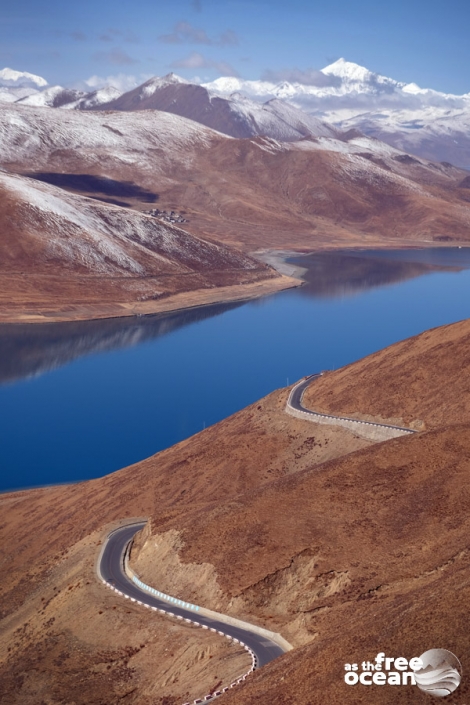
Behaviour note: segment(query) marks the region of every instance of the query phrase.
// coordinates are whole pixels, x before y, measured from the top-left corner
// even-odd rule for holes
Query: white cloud
[[[322,73],[321,71],[310,68],[303,70],[296,68],[287,68],[279,70],[266,70],[262,76],[262,80],[276,83],[283,82],[297,83],[319,87],[336,86],[342,85],[339,77]]]
[[[183,59],[175,61],[171,64],[171,68],[202,69],[200,68],[214,69],[223,76],[232,76],[237,77],[239,74],[231,65],[224,61],[218,61],[208,58],[197,52],[192,52],[190,55]]]
[[[121,91],[125,92],[131,90],[152,77],[152,74],[141,74],[137,76],[124,74],[118,74],[116,75],[110,75],[106,77],[101,77],[97,75],[94,75],[84,81],[85,90],[97,90],[106,86],[111,86]]]

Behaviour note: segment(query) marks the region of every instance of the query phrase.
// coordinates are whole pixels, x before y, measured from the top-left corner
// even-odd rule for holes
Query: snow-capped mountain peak
[[[117,99],[123,92],[112,86],[105,86],[105,87],[88,94],[76,101],[63,106],[68,109],[89,110]]]
[[[186,80],[173,73],[170,73],[162,77],[152,77],[140,86],[142,98],[149,98],[157,90],[169,85],[175,85],[188,83]]]
[[[27,72],[21,72],[9,68],[0,69],[0,85],[7,87],[17,87],[30,86],[42,88],[46,87],[48,83],[44,78]]]
[[[355,63],[347,61],[343,58],[337,59],[337,61],[322,69],[321,72],[326,75],[335,77],[341,80],[341,83],[344,89],[351,84],[356,84],[364,86],[375,86],[377,87],[384,86],[396,88],[400,88],[405,85],[392,79],[371,71],[368,69]]]
[[[278,98],[283,98],[288,99],[296,94],[296,87],[290,83],[286,81],[280,83],[275,87],[274,91],[274,95]]]
[[[167,83],[187,83],[189,82],[185,79],[179,76],[173,72],[171,72],[166,75],[159,80],[164,81]]]
[[[341,58],[321,70],[321,72],[327,75],[333,75],[344,79],[358,81],[365,81],[370,80],[371,77],[377,75],[366,68],[355,63],[347,61],[343,58]]]

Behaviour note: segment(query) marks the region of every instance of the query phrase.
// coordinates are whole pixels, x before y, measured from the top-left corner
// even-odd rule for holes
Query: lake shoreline
[[[434,250],[461,249],[470,250],[470,246],[460,246],[442,242],[442,243],[405,244],[401,243],[389,243],[372,246],[368,243],[360,245],[356,244],[348,246],[341,244],[333,244],[315,248],[311,250],[277,249],[268,249],[249,253],[252,257],[266,264],[276,270],[279,274],[304,281],[304,276],[309,267],[302,267],[289,261],[295,258],[307,257],[311,255],[330,253],[357,253],[374,250],[383,252],[404,251],[417,251],[430,249]]]
[[[7,324],[36,324],[87,321],[171,313],[199,308],[216,304],[247,301],[266,296],[288,289],[302,286],[303,282],[299,279],[292,276],[281,274],[279,276],[252,283],[183,292],[172,295],[160,300],[133,302],[117,302],[113,304],[71,304],[69,308],[57,310],[51,308],[34,311],[13,311],[4,310],[0,312],[0,325]]]
[[[241,302],[252,300],[304,285],[307,268],[289,262],[290,259],[328,252],[357,252],[363,250],[375,249],[384,251],[405,250],[415,251],[432,248],[437,250],[451,247],[457,249],[470,249],[469,247],[439,243],[405,244],[401,242],[377,244],[373,247],[368,243],[345,246],[344,243],[328,244],[308,250],[282,249],[268,249],[251,252],[250,256],[274,269],[279,276],[247,284],[240,284],[181,292],[167,296],[159,300],[104,303],[72,303],[67,307],[54,308],[49,305],[42,308],[38,304],[37,309],[24,310],[4,309],[0,311],[0,326],[4,324],[37,324],[75,322],[146,316],[171,313],[200,308],[216,304]]]
[[[188,297],[171,313],[137,316],[127,309],[125,316],[37,325],[23,323],[0,326],[0,384],[2,395],[2,466],[8,470],[1,490],[12,492],[45,485],[96,478],[135,463],[189,437],[294,380],[317,370],[343,367],[390,344],[432,328],[469,317],[470,249],[443,248],[421,251],[408,249],[393,253],[370,251],[325,252],[303,257],[289,250],[274,253],[282,263],[293,256],[286,264],[308,268],[303,282],[287,277],[272,277],[271,284],[288,283],[290,287],[278,292],[257,288],[258,299],[239,289],[240,301],[233,301],[234,288],[226,287],[233,302],[188,307]],[[220,298],[220,289],[207,292]]]

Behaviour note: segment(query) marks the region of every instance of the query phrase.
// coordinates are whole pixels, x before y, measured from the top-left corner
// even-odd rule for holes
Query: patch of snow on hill
[[[83,161],[89,159],[91,166],[103,153],[103,157],[112,152],[112,159],[132,162],[139,161],[142,167],[155,171],[164,171],[168,163],[172,161],[176,149],[180,161],[191,161],[193,151],[199,146],[208,146],[215,137],[222,139],[218,133],[187,119],[167,113],[152,111],[137,113],[118,112],[110,114],[77,111],[47,110],[15,104],[0,104],[0,162],[5,163],[19,161],[33,163],[38,169],[49,164],[49,155],[54,150],[75,151]],[[155,150],[159,150],[159,158],[155,160]]]
[[[32,211],[31,216],[32,223],[36,223],[39,214],[34,216],[34,211],[39,211],[42,215],[40,222],[47,225],[47,240],[46,259],[59,258],[90,269],[96,272],[108,273],[123,269],[134,274],[143,274],[143,268],[128,255],[118,239],[106,237],[104,225],[92,212],[78,209],[69,203],[74,198],[64,194],[59,197],[54,193],[55,189],[46,185],[18,177],[0,174],[0,184],[26,204],[22,207]]]
[[[112,86],[108,86],[97,90],[87,94],[78,100],[70,102],[60,107],[64,109],[88,110],[97,106],[102,105],[116,99],[121,96],[123,92]]]
[[[470,164],[470,100],[465,107],[453,109],[446,107],[425,106],[418,109],[373,111],[338,121],[338,127],[344,130],[357,129],[380,140],[388,143],[404,151],[409,152],[433,161],[447,161],[464,168]]]
[[[21,104],[38,107],[62,107],[68,104],[83,98],[86,94],[82,91],[71,89],[67,89],[60,86],[53,86],[17,101]]]
[[[172,225],[164,223],[150,216],[135,211],[104,204],[82,196],[71,194],[56,187],[24,177],[0,171],[0,185],[18,205],[22,224],[31,238],[41,241],[44,261],[61,260],[73,267],[83,267],[93,273],[112,275],[120,273],[130,276],[146,274],[178,273],[182,272],[231,268],[255,269],[258,265],[255,261],[223,246],[204,241]]]
[[[26,87],[9,88],[0,86],[0,102],[7,103],[13,103],[23,98],[39,93],[39,91],[35,89]]]
[[[417,193],[426,198],[430,198],[429,194],[418,184],[400,175],[400,174],[385,170],[372,162],[361,157],[360,154],[349,154],[346,159],[341,162],[339,168],[344,173],[353,181],[361,183],[365,183],[394,194],[405,195],[411,192]]]
[[[186,80],[180,77],[173,73],[170,73],[163,77],[154,77],[150,79],[140,86],[140,91],[143,99],[151,96],[159,89],[165,86],[173,84],[184,84],[188,83]]]

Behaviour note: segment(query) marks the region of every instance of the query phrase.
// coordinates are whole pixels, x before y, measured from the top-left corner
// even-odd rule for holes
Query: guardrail
[[[278,634],[237,619],[226,616],[187,602],[161,592],[144,583],[129,565],[129,557],[133,539],[131,539],[124,550],[122,556],[122,565],[124,573],[142,590],[162,600],[186,609],[191,609],[202,616],[206,616],[259,634],[269,638],[280,646],[285,651],[292,650],[292,646]],[[214,700],[224,693],[242,683],[258,666],[258,659],[254,651],[242,641],[220,630],[210,627],[195,620],[176,615],[171,611],[155,607],[128,595],[115,587],[102,577],[100,566],[100,562],[109,536],[123,528],[121,526],[111,532],[103,543],[96,566],[98,577],[103,584],[117,594],[134,603],[154,611],[220,635],[241,646],[250,654],[252,663],[249,670],[226,687],[208,694],[191,702],[184,703],[184,705],[195,705]]]
[[[177,606],[183,607],[193,610],[201,615],[242,629],[247,630],[265,637],[276,643],[284,651],[289,651],[293,649],[292,645],[279,634],[236,618],[196,605],[186,603],[179,599],[156,590],[143,582],[135,571],[129,566],[129,556],[132,539],[126,548],[124,560],[124,571],[129,578],[142,589],[152,595],[156,596]]]
[[[252,649],[243,642],[222,631],[211,628],[196,621],[175,614],[168,610],[161,609],[147,604],[141,601],[127,595],[109,583],[104,578],[100,578],[103,584],[117,594],[134,603],[147,608],[151,610],[190,624],[220,635],[232,641],[233,643],[238,644],[250,654],[252,662],[250,669],[245,673],[234,681],[228,686],[190,702],[184,703],[184,705],[193,705],[214,700],[224,693],[242,683],[258,666],[258,660],[256,655]],[[149,586],[145,586],[149,589],[152,590]]]
[[[402,427],[355,419],[348,417],[343,417],[326,414],[307,409],[301,405],[302,400],[308,384],[300,396],[299,404],[300,408],[296,408],[292,403],[293,398],[299,387],[307,383],[305,381],[317,375],[311,375],[302,379],[292,388],[287,401],[285,411],[289,415],[319,424],[340,426],[357,434],[368,439],[378,441],[387,440],[404,435],[417,433],[415,430]],[[324,373],[319,373],[319,377]]]
[[[123,566],[125,574],[141,589],[154,596],[184,608],[196,611],[200,611],[200,607],[166,594],[151,587],[141,581],[136,572],[130,567],[129,562],[130,550],[133,539],[127,545],[123,555]]]

